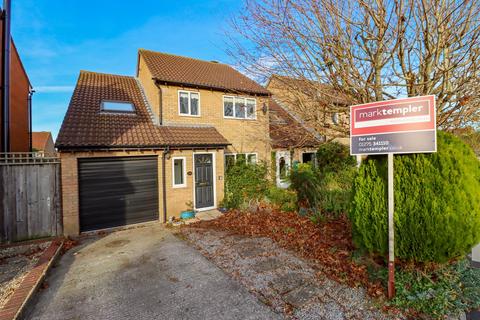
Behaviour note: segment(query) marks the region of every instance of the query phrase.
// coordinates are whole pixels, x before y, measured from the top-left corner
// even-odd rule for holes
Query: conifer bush
[[[480,242],[480,163],[472,150],[457,137],[443,132],[438,132],[438,153],[427,154],[396,155],[394,162],[395,232],[395,255],[404,260],[423,262],[443,262],[467,254],[473,246]],[[354,181],[352,203],[350,213],[354,234],[355,243],[370,252],[384,254],[388,251],[387,188],[387,165],[386,156],[374,156],[363,162]]]

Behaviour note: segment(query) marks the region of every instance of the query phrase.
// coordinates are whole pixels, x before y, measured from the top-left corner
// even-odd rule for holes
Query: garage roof
[[[158,147],[170,146],[174,147],[217,146],[224,146],[230,144],[214,127],[189,127],[159,126],[154,124],[153,115],[148,105],[139,81],[134,77],[99,73],[86,71],[81,71],[66,114],[56,141],[56,147],[60,149],[85,148],[127,148]],[[134,107],[134,112],[103,110],[101,105],[105,102],[115,102],[132,103]]]
[[[224,91],[244,93],[265,96],[269,96],[270,92],[266,89],[257,83],[228,65],[213,61],[207,61],[201,60],[169,54],[140,49],[138,54],[144,58],[147,66],[153,77],[160,82],[189,86],[214,89]]]

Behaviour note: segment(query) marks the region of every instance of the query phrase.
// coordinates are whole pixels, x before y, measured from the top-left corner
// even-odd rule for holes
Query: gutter
[[[254,96],[263,97],[269,97],[272,95],[269,91],[263,92],[258,92],[246,90],[236,89],[231,89],[223,87],[206,85],[200,84],[191,83],[166,80],[159,79],[154,77],[153,79],[158,87],[157,83],[162,83],[162,84],[175,86],[209,90],[221,91],[226,93],[235,94],[246,94]]]
[[[119,151],[148,151],[165,150],[165,148],[182,150],[189,149],[195,150],[218,149],[224,148],[227,146],[231,145],[231,143],[224,143],[220,144],[190,145],[170,145],[148,146],[117,146],[113,147],[105,146],[63,146],[60,144],[55,144],[55,146],[59,151],[66,152],[87,152],[96,151],[100,152]]]
[[[3,124],[2,129],[3,133],[2,146],[2,152],[10,152],[10,79],[10,61],[11,57],[10,53],[11,45],[10,22],[11,4],[11,0],[4,0],[3,5],[4,7],[2,12],[3,28],[2,58],[2,86],[1,90],[2,106],[2,118]]]

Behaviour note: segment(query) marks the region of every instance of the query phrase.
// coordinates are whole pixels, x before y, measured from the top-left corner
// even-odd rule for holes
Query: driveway
[[[81,245],[67,252],[52,271],[47,279],[48,287],[39,293],[33,306],[26,315],[26,319],[63,319],[192,319],[277,319],[281,317],[261,303],[243,287],[229,277],[221,270],[184,242],[172,235],[170,231],[159,225],[152,225],[146,227],[116,232],[103,237],[83,240]]]

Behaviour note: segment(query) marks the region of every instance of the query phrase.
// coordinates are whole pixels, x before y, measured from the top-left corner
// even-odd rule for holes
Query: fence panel
[[[62,235],[61,201],[60,168],[59,159],[52,156],[44,159],[23,156],[18,159],[14,157],[3,157],[0,153],[0,207],[2,211],[0,215],[0,243]]]

